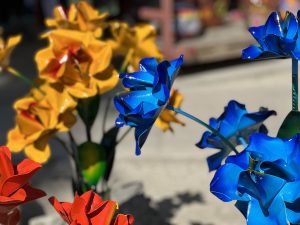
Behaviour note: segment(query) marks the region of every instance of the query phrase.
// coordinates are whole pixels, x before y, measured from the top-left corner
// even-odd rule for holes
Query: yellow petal
[[[81,83],[78,82],[71,86],[65,86],[66,90],[73,96],[77,98],[86,98],[91,97],[97,94],[98,90],[97,89],[97,85],[93,78],[92,80],[91,78],[91,82],[88,83],[90,84],[85,85]]]
[[[24,151],[27,157],[39,163],[45,163],[49,158],[51,154],[50,147],[48,143],[49,135],[50,134],[45,134],[47,135],[43,135],[42,137],[32,144],[25,147],[25,151]]]
[[[21,41],[22,37],[21,35],[17,35],[17,36],[10,37],[7,42],[5,47],[2,43],[2,46],[0,46],[0,67],[2,67],[3,68],[8,66],[10,62],[10,57],[12,52],[16,46]]]
[[[99,40],[95,40],[91,42],[89,46],[89,52],[92,58],[92,62],[90,66],[90,75],[93,76],[93,75],[103,71],[104,70],[108,68],[108,67],[111,63],[112,54],[112,50],[111,46],[104,42],[98,41]]]
[[[69,131],[71,127],[75,124],[77,119],[76,120],[76,116],[71,112],[73,111],[66,111],[66,112],[60,115],[59,119],[60,123],[58,124],[56,128],[58,131],[65,132]]]
[[[118,84],[119,80],[119,76],[116,70],[111,66],[101,73],[98,74],[93,77],[95,79],[93,79],[97,84],[99,91],[100,94],[102,94],[112,89]]]
[[[155,122],[155,126],[156,125],[161,129],[164,131],[171,130],[169,131],[173,131],[171,125],[172,121],[174,123],[181,124],[182,126],[186,125],[176,117],[177,113],[173,111],[166,109],[159,115],[159,116]],[[183,100],[183,95],[177,90],[171,90],[169,102],[169,106],[170,105],[176,108],[180,108],[181,104]]]
[[[8,132],[7,139],[7,147],[9,147],[12,152],[19,152],[23,150],[24,148],[28,143],[28,142],[20,132],[18,128],[19,127],[16,127]]]

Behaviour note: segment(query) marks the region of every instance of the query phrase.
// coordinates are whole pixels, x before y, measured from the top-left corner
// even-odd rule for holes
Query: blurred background
[[[247,105],[249,111],[257,111],[261,105],[277,111],[279,115],[266,122],[271,134],[275,134],[284,118],[290,109],[290,64],[287,60],[246,63],[240,60],[241,50],[255,42],[246,29],[250,26],[263,25],[271,11],[278,10],[283,12],[287,10],[296,13],[299,8],[300,0],[157,0],[153,1],[137,0],[95,0],[89,2],[102,11],[109,11],[112,19],[121,19],[133,24],[137,22],[150,22],[158,29],[158,44],[167,58],[173,58],[183,53],[185,57],[185,64],[175,85],[185,96],[183,108],[206,121],[212,116],[217,117],[223,112],[223,108],[231,98]],[[184,129],[176,125],[174,134],[168,133],[164,134],[157,128],[153,129],[140,157],[135,157],[133,136],[128,136],[118,150],[116,163],[111,181],[113,199],[119,201],[121,212],[132,213],[136,219],[135,224],[225,225],[238,225],[245,223],[243,218],[233,205],[221,202],[209,193],[209,183],[213,175],[208,173],[206,157],[211,154],[211,150],[199,150],[194,145],[201,137],[203,129],[190,121],[186,121],[187,125]],[[54,6],[60,4],[66,7],[73,1],[63,0],[11,0],[1,2],[0,13],[0,23],[2,36],[6,37],[13,34],[23,34],[23,40],[13,53],[12,65],[32,79],[36,76],[36,68],[33,54],[47,43],[39,37],[46,29],[43,23],[44,19],[51,17]],[[49,196],[56,195],[60,200],[69,201],[72,195],[70,166],[66,153],[52,142],[52,157],[33,181],[36,185],[46,190]],[[5,145],[7,131],[14,126],[14,117],[13,102],[27,93],[29,87],[13,77],[0,74],[0,144]],[[53,216],[38,218],[43,215],[55,215],[54,211],[44,198],[23,208],[22,224],[42,225],[58,223],[53,221]],[[79,141],[84,134],[79,126],[72,128]],[[109,120],[113,124],[116,114],[112,106]],[[98,140],[97,127],[94,127],[93,139]],[[17,161],[23,159],[23,155],[17,154]],[[112,95],[108,93],[104,98]]]

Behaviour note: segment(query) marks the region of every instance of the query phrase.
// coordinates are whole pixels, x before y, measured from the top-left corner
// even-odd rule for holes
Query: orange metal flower
[[[159,116],[155,122],[156,127],[157,126],[164,131],[168,131],[169,129],[172,133],[173,132],[173,128],[171,126],[171,122],[177,123],[183,125],[184,127],[185,123],[181,121],[176,117],[177,113],[173,111],[166,109],[159,115]],[[170,105],[176,108],[180,108],[184,97],[178,90],[172,90],[170,94],[169,105]]]
[[[35,59],[37,63],[41,78],[45,79],[51,83],[61,83],[68,92],[75,97],[80,98],[84,98],[93,96],[98,93],[102,94],[110,90],[115,87],[119,79],[117,73],[111,65],[112,49],[107,43],[98,40],[90,33],[86,33],[67,30],[54,30],[47,35],[50,41],[50,46],[38,52]]]
[[[92,191],[89,191],[80,196],[76,195],[73,203],[63,202],[59,202],[55,197],[51,197],[49,200],[57,212],[59,213],[63,220],[69,224],[76,225],[128,225],[132,224],[134,219],[133,216],[129,215],[118,214],[116,218],[113,219],[115,212],[118,207],[117,203],[111,200],[103,201],[99,195]]]
[[[46,195],[43,191],[32,187],[28,182],[31,177],[41,168],[41,165],[31,160],[27,159],[23,160],[22,162],[15,166],[12,163],[11,154],[9,148],[2,146],[0,149],[0,223],[6,225],[16,225],[20,219],[20,215],[18,210],[16,207],[22,204],[42,197]]]
[[[129,27],[128,24],[124,23],[116,22],[110,23],[113,39],[108,41],[108,42],[112,47],[115,55],[121,55],[125,56],[128,60],[128,64],[132,67],[131,71],[137,71],[139,68],[139,63],[142,58],[149,57],[153,57],[160,61],[163,59],[163,55],[159,50],[156,43],[156,32],[155,28],[151,25],[147,24],[139,25],[133,27]]]
[[[10,61],[10,57],[12,52],[16,46],[21,40],[21,35],[17,35],[9,38],[5,44],[5,42],[1,37],[0,40],[0,71],[2,71],[7,67],[9,66]]]
[[[52,27],[62,29],[68,29],[81,31],[85,32],[92,31],[96,37],[102,36],[103,30],[107,25],[105,20],[108,16],[108,13],[102,13],[92,7],[89,3],[82,1],[78,2],[80,3],[75,4],[71,4],[71,5],[67,14],[61,6],[59,6],[54,9],[54,18],[45,20],[48,27]]]
[[[16,121],[16,127],[8,133],[8,141],[7,145],[11,148],[13,152],[18,152],[24,149],[25,153],[29,158],[38,162],[42,163],[48,160],[50,156],[50,148],[48,142],[49,138],[55,133],[59,131],[68,131],[72,125],[76,122],[76,118],[71,111],[77,106],[74,100],[63,88],[56,84],[54,85],[49,85],[45,84],[40,87],[47,94],[43,96],[37,89],[33,90],[30,95],[19,100],[15,103],[14,107],[17,112]]]

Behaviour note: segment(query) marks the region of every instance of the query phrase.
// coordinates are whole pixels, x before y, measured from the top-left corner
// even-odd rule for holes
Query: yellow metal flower
[[[147,24],[139,25],[132,27],[130,27],[125,23],[114,22],[110,24],[112,33],[113,39],[108,41],[108,42],[112,47],[115,55],[120,55],[125,56],[128,60],[128,64],[134,72],[139,69],[139,63],[142,58],[148,57],[152,57],[157,58],[159,62],[163,59],[163,55],[159,50],[156,43],[156,32],[155,28],[151,25]]]
[[[67,91],[73,96],[79,98],[85,98],[93,96],[98,93],[102,94],[110,90],[115,87],[119,80],[117,72],[114,69],[111,64],[112,52],[111,46],[104,42],[98,40],[90,33],[67,30],[54,30],[47,35],[50,41],[50,46],[37,52],[35,59],[40,73],[40,77],[51,83],[61,83]]]
[[[9,38],[8,39],[6,43],[5,42],[1,37],[0,40],[0,71],[4,70],[5,68],[9,66],[10,61],[10,57],[12,52],[16,46],[21,40],[21,35],[17,35]]]
[[[106,21],[105,21],[108,16],[108,13],[102,13],[95,9],[88,3],[84,1],[80,1],[79,3],[75,4],[71,4],[67,15],[61,6],[56,7],[53,13],[55,18],[46,20],[46,24],[48,27],[52,27],[64,29],[68,29],[81,31],[85,32],[89,31],[93,32],[96,37],[102,36],[103,30],[107,25]]]
[[[49,159],[51,153],[48,141],[51,136],[57,132],[61,131],[62,132],[68,131],[72,125],[76,122],[76,118],[72,112],[76,105],[75,101],[69,94],[56,84],[54,85],[49,85],[45,84],[40,87],[47,94],[43,96],[39,91],[34,90],[27,96],[17,101],[14,105],[17,114],[16,117],[16,127],[11,130],[8,134],[8,141],[7,146],[14,152],[19,152],[23,150],[28,157],[36,162],[43,163]]]
[[[182,125],[184,126],[185,124],[176,117],[176,112],[166,109],[160,114],[160,115],[155,122],[156,127],[157,126],[164,131],[168,131],[169,129],[172,133],[173,132],[173,128],[171,126],[171,122],[177,123]],[[184,97],[183,96],[178,90],[173,90],[172,89],[171,94],[169,101],[169,105],[170,105],[176,108],[180,108],[182,102]]]

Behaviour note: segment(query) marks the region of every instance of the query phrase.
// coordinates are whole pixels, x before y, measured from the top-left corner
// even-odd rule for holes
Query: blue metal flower
[[[235,156],[228,156],[225,164],[218,169],[210,185],[211,192],[220,199],[226,202],[234,200],[238,200],[236,205],[246,217],[248,225],[279,225],[300,224],[300,167],[300,134],[295,135],[291,140],[283,140],[279,138],[273,138],[266,135],[257,133],[251,136],[249,145],[244,151]]]
[[[290,12],[286,12],[286,17],[282,20],[280,14],[274,11],[269,17],[265,25],[260,26],[256,27],[250,27],[249,31],[252,35],[257,41],[259,43],[260,47],[252,45],[249,47],[243,50],[242,55],[243,60],[244,59],[269,58],[282,58],[291,57],[300,60],[300,37],[298,36],[299,26],[299,22],[297,18]]]
[[[232,99],[228,104],[224,111],[218,119],[212,118],[210,119],[209,124],[232,143],[234,147],[241,144],[246,144],[243,142],[248,142],[251,135],[256,132],[262,132],[267,133],[267,129],[265,127],[262,123],[270,116],[277,113],[274,111],[270,111],[266,109],[262,108],[259,112],[252,113],[248,113],[244,105],[237,102]],[[219,137],[208,131],[206,131],[203,135],[199,143],[195,144],[200,148],[211,148],[220,149],[221,151],[207,158],[208,165],[210,171],[217,169],[221,164],[224,158],[228,156],[232,150],[232,149],[222,141]]]
[[[170,62],[168,61],[164,61],[159,64],[155,58],[145,58],[140,61],[140,71],[138,72],[121,74],[120,77],[125,88],[129,88],[129,92],[123,92],[114,98],[114,103],[116,108],[120,114],[116,121],[116,126],[120,127],[127,125],[135,128],[136,149],[136,153],[138,156],[141,152],[140,150],[144,143],[155,121],[164,108],[167,106],[170,95],[171,88],[179,70],[183,62],[183,56],[182,56]]]

